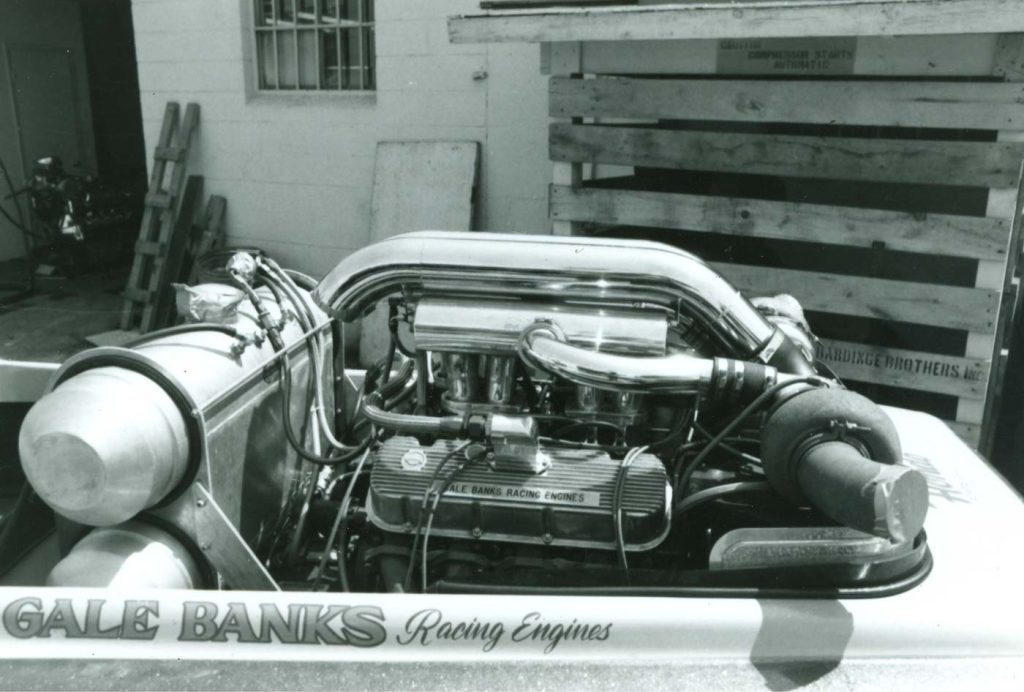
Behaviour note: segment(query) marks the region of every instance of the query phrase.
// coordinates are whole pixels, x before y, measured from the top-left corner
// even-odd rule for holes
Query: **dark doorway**
[[[137,226],[145,188],[146,168],[130,0],[0,0],[0,197],[0,302],[82,273],[123,273]]]

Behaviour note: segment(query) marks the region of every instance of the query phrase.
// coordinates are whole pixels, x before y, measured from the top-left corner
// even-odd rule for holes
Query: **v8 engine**
[[[138,583],[157,586],[513,593],[736,593],[785,585],[830,593],[922,578],[929,564],[923,526],[928,503],[925,479],[903,464],[897,432],[881,407],[847,389],[814,358],[816,341],[797,302],[787,295],[747,300],[697,257],[667,246],[643,241],[428,232],[400,235],[347,256],[319,285],[261,256],[237,255],[227,266],[228,285],[192,288],[191,321],[125,348],[88,351],[68,362],[24,422],[19,449],[27,478],[65,523],[65,556],[49,577],[54,584]],[[361,318],[366,336],[380,324],[381,344],[368,370],[346,367],[345,328]],[[215,294],[213,310],[200,299]]]

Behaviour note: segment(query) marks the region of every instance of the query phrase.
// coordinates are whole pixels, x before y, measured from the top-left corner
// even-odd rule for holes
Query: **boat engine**
[[[262,257],[237,256],[229,267],[237,316],[156,336],[132,348],[88,352],[64,367],[55,387],[29,414],[21,434],[22,463],[35,489],[59,514],[73,522],[131,534],[177,561],[180,587],[209,586],[477,593],[690,593],[704,589],[760,589],[780,582],[827,591],[923,577],[928,561],[923,531],[928,489],[920,473],[903,465],[898,435],[882,408],[846,388],[814,358],[816,341],[797,302],[786,295],[748,301],[698,258],[674,248],[644,241],[429,232],[400,235],[349,255],[317,286]],[[366,371],[345,368],[344,326],[371,314],[387,327],[375,364]],[[87,571],[76,547],[54,573],[66,584]],[[167,567],[146,579],[166,585]],[[103,574],[119,574],[120,557]]]

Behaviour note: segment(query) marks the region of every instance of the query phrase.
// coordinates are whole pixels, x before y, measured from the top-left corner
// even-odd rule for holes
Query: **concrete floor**
[[[120,269],[73,278],[42,278],[38,280],[35,291],[29,295],[20,297],[16,289],[0,292],[0,359],[52,362],[61,362],[73,354],[92,346],[84,337],[117,328],[123,303],[120,293],[124,286],[126,270]],[[0,276],[10,284],[24,276],[24,271],[16,263],[0,263]]]

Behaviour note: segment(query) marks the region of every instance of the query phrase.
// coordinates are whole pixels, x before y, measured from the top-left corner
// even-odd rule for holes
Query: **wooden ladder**
[[[149,190],[145,198],[144,211],[132,266],[124,293],[125,301],[121,322],[122,330],[138,329],[142,334],[153,329],[157,321],[157,299],[160,288],[168,279],[167,275],[166,257],[175,227],[179,201],[186,181],[186,165],[190,143],[199,119],[199,105],[189,102],[179,127],[179,105],[174,102],[168,102],[155,151]]]

